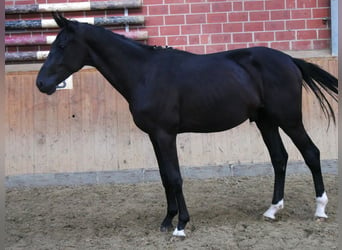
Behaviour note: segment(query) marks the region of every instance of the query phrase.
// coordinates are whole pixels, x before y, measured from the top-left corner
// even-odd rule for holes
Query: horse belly
[[[249,110],[247,106],[241,106],[227,107],[218,106],[211,109],[201,108],[184,110],[181,115],[180,120],[180,124],[179,128],[180,132],[201,132],[199,133],[217,132],[227,130],[237,126],[245,121],[249,118]]]

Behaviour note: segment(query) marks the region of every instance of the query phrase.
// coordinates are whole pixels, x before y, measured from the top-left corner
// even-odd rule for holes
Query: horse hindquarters
[[[303,125],[302,118],[302,91],[303,81],[301,72],[290,56],[284,59],[284,64],[278,62],[278,66],[270,75],[268,81],[264,81],[264,94],[265,106],[262,112],[267,118],[267,120],[272,122],[283,129],[285,133],[289,136],[302,155],[312,174],[315,188],[317,204],[315,216],[326,218],[325,209],[328,200],[325,193],[323,179],[321,171],[320,158],[319,150],[309,137]],[[276,145],[273,141],[273,148],[268,145],[275,173],[275,182],[274,193],[272,203],[274,205],[278,204],[282,199],[284,188],[283,182],[285,179],[285,165],[283,170],[280,169],[281,161],[277,160],[274,163],[274,159],[281,159],[281,151],[285,152],[282,145]],[[264,122],[261,118],[258,125],[267,146],[267,136],[271,133],[269,128],[266,133],[259,124]],[[278,157],[276,156],[271,152],[278,152]],[[279,74],[278,79],[274,76]]]

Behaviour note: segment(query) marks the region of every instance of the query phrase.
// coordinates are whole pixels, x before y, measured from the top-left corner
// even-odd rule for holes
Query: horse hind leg
[[[279,132],[279,127],[272,122],[268,120],[264,119],[256,122],[257,125],[261,133],[263,139],[268,149],[273,167],[275,175],[274,180],[274,191],[271,205],[267,211],[263,214],[265,218],[275,219],[275,216],[278,211],[283,208],[284,204],[283,199],[284,195],[284,191],[286,170],[288,155],[281,139]]]
[[[315,217],[322,218],[326,218],[328,217],[325,212],[325,209],[328,202],[328,198],[325,191],[323,179],[321,170],[320,157],[320,151],[312,141],[308,135],[301,121],[300,123],[295,126],[282,127],[287,135],[289,136],[296,146],[301,153],[307,165],[311,171],[314,183],[315,190],[316,194],[316,208]]]

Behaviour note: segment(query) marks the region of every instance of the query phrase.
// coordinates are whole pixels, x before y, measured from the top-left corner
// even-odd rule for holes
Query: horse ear
[[[65,18],[58,12],[56,11],[57,12],[53,12],[52,15],[55,21],[60,28],[63,28],[68,26],[68,22],[70,22]]]

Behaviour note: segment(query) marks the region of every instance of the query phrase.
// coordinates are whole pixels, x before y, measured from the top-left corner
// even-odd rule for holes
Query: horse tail
[[[321,108],[324,114],[327,118],[332,117],[334,123],[336,124],[334,112],[322,89],[329,95],[337,102],[338,100],[338,80],[332,75],[318,66],[300,59],[294,58],[293,59],[294,62],[300,70],[302,74],[303,80],[303,85],[306,89],[310,89],[314,93],[318,100]]]

